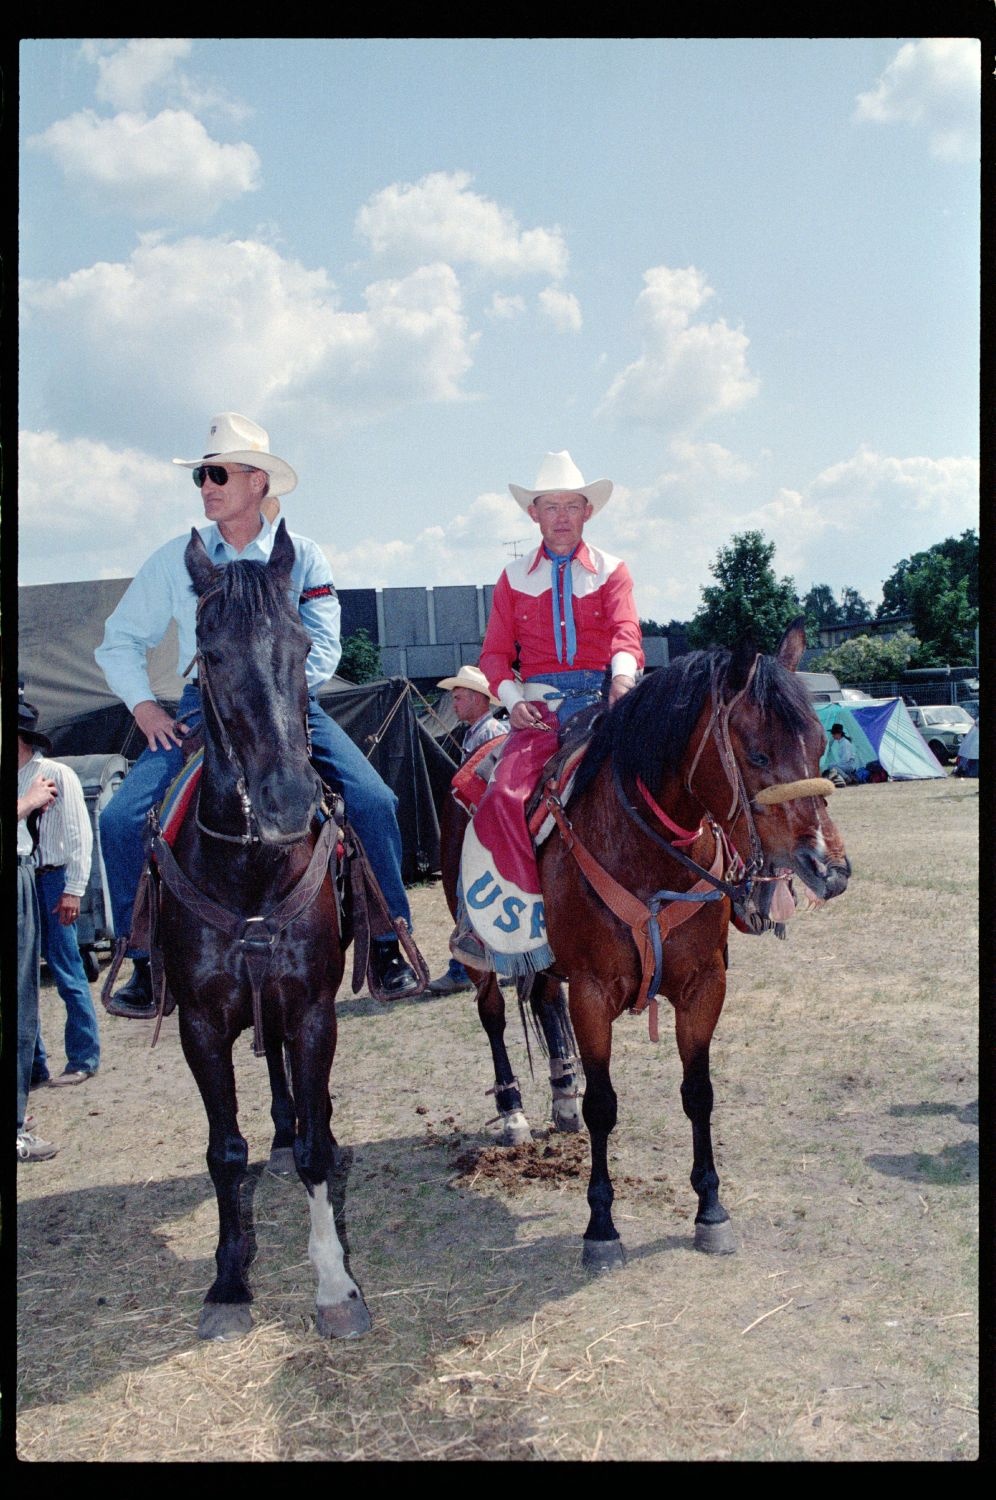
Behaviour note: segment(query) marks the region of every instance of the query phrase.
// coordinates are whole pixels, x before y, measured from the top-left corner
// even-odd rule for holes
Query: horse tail
[[[516,982],[517,997],[531,1076],[535,1079],[531,1041],[535,1040],[543,1058],[578,1059],[578,1046],[570,1018],[566,994],[563,986],[548,975],[541,973],[517,977]]]

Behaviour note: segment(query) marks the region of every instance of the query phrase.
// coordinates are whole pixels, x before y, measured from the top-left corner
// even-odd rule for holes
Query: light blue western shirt
[[[161,546],[141,567],[105,625],[104,638],[94,655],[111,689],[132,712],[137,703],[155,699],[148,674],[147,651],[159,644],[174,618],[178,626],[178,672],[184,671],[196,652],[196,599],[183,558],[190,536],[185,534]],[[334,674],[341,656],[340,607],[327,558],[315,542],[288,531],[295,550],[290,598],[313,642],[305,664],[309,691],[313,693]],[[198,528],[211,562],[220,567],[235,559],[268,562],[277,526],[261,517],[261,531],[240,553],[226,542],[216,524]]]

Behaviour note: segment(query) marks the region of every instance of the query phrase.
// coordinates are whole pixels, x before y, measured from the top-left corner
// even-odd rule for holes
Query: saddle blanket
[[[550,966],[555,960],[547,939],[545,915],[534,841],[541,842],[554,825],[541,802],[530,817],[528,810],[534,790],[556,746],[557,717],[541,704],[545,728],[516,731],[505,740],[490,784],[476,799],[476,811],[465,833],[461,861],[461,900],[468,919],[487,949],[496,971],[503,975],[529,974]],[[571,781],[586,747],[582,746],[571,754],[557,779],[559,788]]]
[[[204,747],[200,747],[187,761],[167,789],[158,810],[158,816],[163,839],[172,848],[188,812],[198,786],[203,766]]]

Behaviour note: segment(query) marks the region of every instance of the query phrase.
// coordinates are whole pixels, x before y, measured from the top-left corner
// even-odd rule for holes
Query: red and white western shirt
[[[542,545],[533,553],[508,564],[496,586],[479,664],[493,692],[510,710],[522,696],[521,686],[513,679],[512,664],[518,653],[522,679],[572,670],[610,670],[612,676],[635,674],[644,664],[641,629],[633,595],[632,579],[625,562],[581,541],[570,562],[576,650],[573,662],[568,664],[566,621],[557,621],[561,648],[559,657],[553,623],[551,559]]]

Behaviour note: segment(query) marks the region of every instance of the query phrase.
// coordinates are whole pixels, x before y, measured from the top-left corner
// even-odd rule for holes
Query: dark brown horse
[[[240,561],[215,569],[195,530],[184,556],[198,601],[197,658],[204,722],[204,760],[196,816],[187,817],[175,843],[175,866],[164,854],[161,935],[168,989],[178,1004],[181,1045],[204,1101],[209,1127],[207,1159],[219,1206],[217,1277],[206,1295],[198,1332],[209,1339],[237,1337],[251,1326],[246,1268],[253,1251],[239,1215],[239,1187],[247,1171],[248,1145],[239,1130],[232,1050],[236,1037],[251,1025],[267,1059],[275,1131],[269,1166],[282,1174],[296,1168],[307,1190],[311,1221],[309,1254],[318,1276],[317,1327],[322,1335],[356,1336],[371,1324],[361,1293],[346,1270],[331,1198],[337,1149],[330,1128],[329,1082],[337,1034],[334,1000],[345,968],[337,896],[329,866],[335,825],[316,821],[324,789],[308,758],[305,661],[310,641],[289,599],[294,548],[281,521],[268,564]]]
[[[584,1263],[593,1270],[608,1270],[624,1258],[611,1213],[613,1190],[607,1166],[607,1143],[618,1114],[610,1071],[612,1022],[657,989],[674,1006],[677,1047],[683,1067],[682,1104],[692,1126],[693,1160],[691,1183],[698,1197],[694,1245],[705,1252],[726,1253],[736,1248],[728,1215],[720,1201],[711,1141],[710,1043],[725,999],[730,909],[745,929],[759,931],[784,920],[794,908],[789,879],[800,880],[819,901],[841,894],[851,871],[823,795],[831,789],[817,774],[825,735],[794,672],[806,644],[800,620],[787,630],[775,657],[760,655],[752,648],[691,653],[647,677],[600,719],[565,814],[556,809],[561,831],[541,845],[539,863],[549,940],[556,956],[555,973],[569,982],[569,1009],[586,1077],[583,1114],[591,1139],[590,1219],[584,1235]],[[632,916],[634,905],[648,920],[641,927]],[[697,902],[681,902],[695,884]]]

